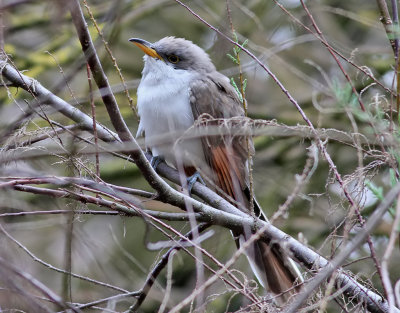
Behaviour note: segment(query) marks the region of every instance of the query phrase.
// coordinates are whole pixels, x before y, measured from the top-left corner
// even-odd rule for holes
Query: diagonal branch
[[[63,301],[60,296],[59,296],[42,283],[26,272],[24,272],[17,268],[9,262],[1,257],[0,258],[0,262],[1,268],[6,269],[11,272],[25,280],[26,282],[41,293],[48,299],[56,304],[59,308],[63,309],[67,309],[77,313],[82,311]]]
[[[321,272],[307,284],[303,291],[289,308],[286,313],[296,312],[301,305],[315,289],[335,272],[336,276],[336,283],[338,287],[343,289],[345,294],[350,297],[356,297],[365,304],[368,310],[372,312],[389,312],[387,301],[378,295],[354,280],[340,269],[341,264],[343,264],[348,256],[352,252],[362,244],[367,236],[379,223],[383,215],[391,205],[400,192],[400,184],[392,189],[387,195],[384,200],[371,216],[366,224],[364,229],[331,261],[329,261],[272,225],[263,221],[256,221],[250,216],[245,217],[234,215],[220,211],[204,214],[198,215],[199,221],[212,221],[214,225],[219,225],[234,230],[240,231],[244,228],[249,228],[259,232],[259,239],[269,242],[280,242],[282,247],[289,250],[292,254],[292,257],[304,265],[309,269],[322,268]],[[38,192],[34,187],[25,188],[21,188],[21,185],[15,185],[16,189],[33,192]],[[76,200],[82,201],[83,200],[88,201],[89,197],[76,197]],[[103,199],[98,204],[110,207]],[[117,207],[126,213],[126,208]],[[397,308],[393,312],[400,312]],[[94,197],[92,201],[97,201]]]
[[[168,262],[170,254],[174,251],[181,250],[181,246],[178,244],[183,242],[183,239],[180,239],[178,243],[173,247],[170,248],[162,257],[159,261],[154,267],[147,277],[143,287],[142,286],[141,292],[138,298],[136,303],[130,308],[129,312],[134,312],[138,309],[145,299],[154,283],[157,277],[161,272]],[[200,233],[206,229],[211,225],[207,223],[203,223],[198,225],[197,232]],[[184,236],[189,239],[193,239],[193,230],[192,230]]]
[[[7,63],[6,59],[0,57],[0,73],[7,79],[14,84],[15,87],[19,87],[31,93],[41,103],[49,105],[64,115],[80,125],[82,129],[93,132],[93,122],[91,118],[64,100],[60,98],[44,87],[36,80],[23,74]],[[111,132],[101,124],[97,123],[97,128],[98,136],[103,140],[107,142],[115,141],[117,139],[116,134]]]
[[[300,307],[306,300],[310,293],[333,274],[345,261],[348,256],[358,247],[364,242],[367,237],[381,221],[383,216],[399,195],[400,191],[400,183],[391,189],[382,202],[374,212],[362,229],[342,250],[334,259],[328,262],[324,259],[322,264],[323,269],[307,284],[305,289],[309,291],[299,294],[295,300],[285,312],[286,313],[292,313],[297,312]],[[345,294],[361,298],[365,303],[369,311],[374,312],[389,312],[389,308],[388,302],[362,285],[355,285],[353,280],[345,274],[339,274],[336,279],[337,285],[342,287],[346,286]],[[390,312],[400,312],[399,309],[391,307],[392,309]]]
[[[66,3],[68,6],[71,14],[72,20],[75,26],[86,60],[89,65],[95,81],[101,93],[101,96],[105,105],[113,125],[122,141],[130,141],[134,139],[121,115],[115,98],[112,91],[97,54],[89,32],[87,24],[85,20],[78,0],[67,0]]]
[[[4,60],[0,60],[0,73],[17,86],[29,92],[34,96],[47,103],[72,120],[78,123],[83,129],[93,131],[93,121],[90,117],[60,98],[44,87],[37,81],[19,72]],[[150,185],[158,192],[160,197],[166,202],[177,206],[184,209],[188,203],[194,206],[198,209],[205,205],[173,189],[164,181],[158,176],[148,161],[152,157],[148,152],[145,156],[134,138],[130,142],[129,149],[126,153],[137,165]],[[246,216],[245,214],[206,187],[199,183],[195,183],[192,190],[194,194],[198,195],[202,199],[216,208],[235,214]],[[180,185],[181,181],[178,172],[163,163],[156,169],[160,174],[165,175],[169,180]],[[113,141],[118,141],[117,136],[101,124],[97,123],[97,130],[99,138],[106,142]]]

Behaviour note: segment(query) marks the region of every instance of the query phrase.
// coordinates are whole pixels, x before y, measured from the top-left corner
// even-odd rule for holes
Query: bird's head
[[[177,70],[184,70],[200,72],[210,72],[215,71],[215,67],[206,52],[198,46],[190,41],[180,38],[170,37],[166,37],[154,43],[150,43],[142,39],[134,38],[128,40],[133,43],[141,49],[146,54],[145,61],[150,58],[156,61],[154,66],[164,66],[166,65]]]

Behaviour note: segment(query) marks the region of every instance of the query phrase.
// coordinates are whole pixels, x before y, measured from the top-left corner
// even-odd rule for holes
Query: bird
[[[248,160],[249,155],[254,153],[252,138],[227,134],[189,138],[184,138],[183,134],[197,124],[201,120],[224,119],[245,117],[243,103],[235,89],[230,83],[229,78],[217,71],[208,54],[201,48],[189,40],[169,36],[152,43],[140,38],[130,38],[129,40],[144,52],[144,65],[140,82],[137,91],[137,109],[140,120],[136,137],[144,137],[145,145],[152,153],[151,164],[155,169],[161,160],[175,167],[187,177],[189,186],[198,180],[208,185],[230,202],[248,213],[253,206],[255,215],[263,220],[268,221],[254,197],[250,200]],[[277,244],[257,240],[245,252],[253,271],[261,285],[267,290],[279,296],[285,301],[299,291],[298,283],[302,281],[302,276],[296,264]],[[239,246],[252,234],[233,234]]]

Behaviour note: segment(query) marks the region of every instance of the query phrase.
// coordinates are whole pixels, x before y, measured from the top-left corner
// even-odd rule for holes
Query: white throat
[[[163,156],[170,163],[177,165],[182,162],[185,165],[192,165],[194,158],[201,159],[194,162],[196,163],[204,161],[203,151],[200,139],[195,139],[185,140],[176,144],[177,140],[183,135],[183,132],[192,126],[194,122],[192,110],[189,100],[190,83],[195,74],[189,71],[175,69],[167,64],[163,61],[144,56],[145,64],[142,74],[142,78],[137,91],[138,100],[137,103],[140,120],[137,136],[145,134],[145,140],[146,146],[152,150],[153,156]]]

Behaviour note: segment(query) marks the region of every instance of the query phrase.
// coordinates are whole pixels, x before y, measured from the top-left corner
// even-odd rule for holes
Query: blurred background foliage
[[[373,125],[379,135],[391,135],[398,125],[390,111],[394,101],[390,94],[347,61],[340,61],[365,104],[366,112],[362,112],[344,76],[324,45],[314,36],[301,27],[273,1],[253,0],[195,0],[184,2],[207,21],[225,33],[231,35],[227,3],[230,9],[232,23],[241,42],[248,39],[247,47],[274,73],[298,102],[314,125],[319,128],[331,128],[346,133],[360,133],[362,138],[372,143],[356,148],[356,136],[353,141],[327,140],[328,151],[353,195],[357,196],[366,218],[378,203],[376,196],[364,184],[366,180],[384,193],[391,188],[389,160],[398,157],[397,138],[392,136],[392,145],[386,155],[374,141]],[[33,217],[3,217],[1,223],[9,233],[42,260],[57,267],[64,268],[68,244],[72,245],[72,271],[132,291],[140,289],[148,272],[162,253],[146,250],[146,241],[166,240],[158,231],[149,227],[140,218],[80,215],[74,217],[72,242],[67,240],[68,217],[61,215],[41,215]],[[1,0],[4,43],[4,49],[17,68],[84,112],[90,114],[89,95],[85,61],[69,14],[63,1],[23,1]],[[130,1],[126,0],[104,1],[88,0],[88,4],[123,74],[134,104],[142,66],[142,52],[127,41],[132,36],[154,41],[166,36],[185,37],[207,50],[220,72],[238,81],[238,67],[227,57],[233,46],[201,22],[175,1],[165,0]],[[294,190],[307,161],[311,141],[300,131],[285,135],[285,126],[306,125],[299,113],[273,80],[247,54],[241,53],[241,66],[248,81],[246,92],[250,118],[272,120],[281,126],[281,132],[255,137],[254,180],[255,195],[269,217],[274,214]],[[393,53],[382,25],[376,3],[372,1],[315,0],[306,2],[327,41],[347,58],[364,69],[390,89],[393,85]],[[301,185],[286,215],[273,222],[287,233],[306,242],[327,257],[333,256],[346,238],[357,232],[357,227],[349,231],[343,226],[356,224],[353,215],[344,223],[350,209],[348,201],[344,198],[325,159],[318,157],[311,160],[314,167],[310,179]],[[10,88],[11,94],[0,88],[0,129],[4,146],[30,138],[49,129],[48,123],[36,115],[23,113],[31,99],[25,91]],[[75,151],[66,157],[54,152],[37,158],[9,162],[1,167],[1,176],[74,175],[89,176],[94,167],[94,158]],[[64,199],[56,199],[1,189],[1,213],[25,211],[51,210],[67,208],[83,209],[95,207]],[[59,294],[63,293],[63,275],[35,262],[8,237],[0,236],[1,254]],[[136,133],[138,118],[130,107],[117,72],[84,6],[82,6],[91,34],[122,113],[132,132]],[[101,154],[101,178],[110,183],[152,191],[133,164]],[[189,294],[196,285],[194,259],[181,251],[173,259],[173,288],[169,305],[175,304]],[[235,311],[247,303],[242,297],[226,291],[226,287],[219,281],[207,291],[207,312]],[[346,267],[382,293],[382,286],[371,258],[369,248],[365,245],[351,255],[349,262],[361,259]],[[117,291],[72,278],[72,302],[84,303],[114,295]],[[204,247],[224,263],[236,249],[228,230],[215,228],[214,238],[204,242]],[[1,309],[20,309],[29,312],[29,298],[6,288],[0,290]],[[157,310],[165,293],[166,275],[165,269],[139,311],[152,312]],[[392,228],[393,216],[388,213],[372,237],[379,260],[384,250]],[[312,24],[298,0],[285,0],[280,2],[290,13],[310,28]],[[112,127],[98,91],[95,92],[96,119],[104,125]],[[394,284],[400,276],[399,251],[396,247],[389,271]],[[108,303],[108,310],[123,311],[133,302],[131,297],[121,301]],[[31,149],[45,151],[56,144],[54,138],[31,145]],[[246,259],[242,256],[234,267],[251,277]],[[58,113],[48,110],[50,118],[68,126],[72,122]],[[178,210],[150,200],[146,205],[158,210]],[[326,309],[330,312],[339,312],[343,309],[332,301]],[[189,229],[185,223],[170,223],[183,233]],[[67,146],[73,146],[73,141],[65,134],[61,136]],[[13,150],[17,156],[23,148],[17,148]]]

